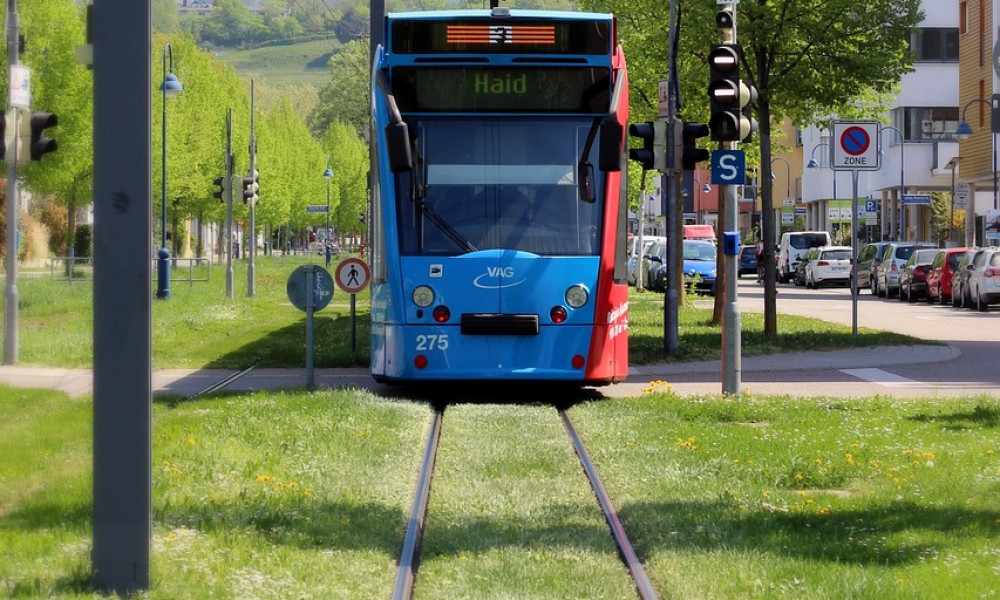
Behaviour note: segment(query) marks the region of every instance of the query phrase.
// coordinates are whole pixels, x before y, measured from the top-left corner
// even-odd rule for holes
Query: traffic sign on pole
[[[879,135],[879,123],[872,121],[833,121],[833,134],[834,138],[831,169],[836,170],[880,170]]]

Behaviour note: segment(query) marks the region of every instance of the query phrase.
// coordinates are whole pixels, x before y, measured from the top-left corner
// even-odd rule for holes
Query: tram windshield
[[[488,249],[514,249],[542,255],[596,255],[599,251],[603,206],[603,175],[587,165],[597,161],[597,128],[594,118],[546,119],[519,118],[467,119],[437,117],[407,119],[414,138],[414,170],[398,175],[397,202],[402,250],[404,254],[452,255]],[[591,170],[593,196],[582,200],[580,176]]]

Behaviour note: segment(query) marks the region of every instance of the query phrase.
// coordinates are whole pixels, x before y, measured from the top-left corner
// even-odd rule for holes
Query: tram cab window
[[[579,199],[576,168],[591,124],[589,120],[539,124],[529,120],[463,121],[455,122],[438,118],[415,122],[411,130],[418,132],[417,167],[422,179],[420,198],[414,198],[405,173],[398,175],[399,227],[403,252],[411,254],[457,254],[495,248],[520,250],[541,255],[592,255],[597,253],[604,202],[584,203]]]

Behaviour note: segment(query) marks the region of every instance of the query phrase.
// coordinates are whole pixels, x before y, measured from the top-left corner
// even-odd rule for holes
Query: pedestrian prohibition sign
[[[833,126],[833,159],[831,164],[832,170],[876,170],[880,168],[879,140],[879,126],[878,122],[860,121],[834,121]]]
[[[337,284],[343,291],[353,294],[360,292],[368,285],[371,275],[368,265],[363,261],[357,258],[347,258],[338,264],[335,271],[335,280]]]

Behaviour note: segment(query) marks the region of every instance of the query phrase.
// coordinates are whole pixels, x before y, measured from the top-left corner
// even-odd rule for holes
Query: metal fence
[[[93,257],[54,257],[49,259],[50,273],[52,281],[65,281],[71,285],[75,282],[88,282],[93,281]],[[171,258],[170,281],[175,282],[188,282],[192,288],[194,282],[205,282],[210,281],[212,261],[207,258]],[[151,261],[151,274],[154,279],[156,275],[156,258]]]

